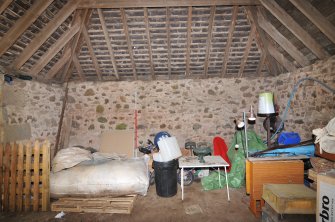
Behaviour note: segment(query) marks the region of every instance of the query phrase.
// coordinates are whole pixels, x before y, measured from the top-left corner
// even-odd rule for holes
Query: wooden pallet
[[[129,214],[132,212],[133,206],[137,195],[126,195],[128,196],[114,197],[88,198],[61,198],[55,202],[51,204],[51,210],[54,211],[75,212],[96,213],[110,213]]]

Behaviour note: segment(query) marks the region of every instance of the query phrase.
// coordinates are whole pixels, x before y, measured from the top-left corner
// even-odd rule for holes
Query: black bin
[[[153,164],[155,175],[156,192],[158,196],[165,197],[171,197],[177,194],[177,175],[178,161],[179,160],[175,159],[167,162],[161,162],[153,161]]]

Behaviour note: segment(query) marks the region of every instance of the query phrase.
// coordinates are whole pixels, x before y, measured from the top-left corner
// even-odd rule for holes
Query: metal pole
[[[248,158],[248,144],[247,129],[247,125],[246,112],[243,112],[244,129],[245,137],[245,144],[246,154],[246,158]]]

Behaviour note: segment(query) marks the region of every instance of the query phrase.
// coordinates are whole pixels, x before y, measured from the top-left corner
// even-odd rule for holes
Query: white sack
[[[52,171],[55,173],[64,169],[70,168],[84,161],[91,160],[92,158],[91,151],[76,147],[71,147],[69,148],[61,149],[56,155],[52,163]]]
[[[335,154],[335,118],[334,118],[330,120],[326,127],[325,127],[321,129],[320,128],[316,129],[313,130],[313,134],[316,136],[315,143],[319,143],[320,147],[320,153],[322,153],[322,149],[323,150],[329,153]]]
[[[134,194],[146,195],[149,185],[148,157],[143,157],[141,158],[136,158],[124,160],[107,160],[95,162],[93,161],[87,161],[69,169],[55,173],[51,173],[50,178],[50,191],[51,197],[56,198],[67,196],[95,197],[102,196],[110,196]]]

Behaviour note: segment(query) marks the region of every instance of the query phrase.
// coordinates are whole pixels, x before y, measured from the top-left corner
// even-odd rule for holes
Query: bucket
[[[165,197],[171,197],[177,194],[177,176],[178,160],[175,159],[167,162],[161,162],[153,161],[155,176],[156,192],[158,196]]]
[[[258,114],[270,114],[275,113],[273,101],[273,93],[269,92],[267,92],[259,94],[258,112]]]
[[[158,141],[159,150],[160,150],[159,152],[161,156],[161,162],[165,162],[170,161],[177,158],[181,157],[182,155],[180,148],[175,137],[165,137],[167,138],[162,138],[162,139]],[[159,161],[158,158],[157,161]]]

